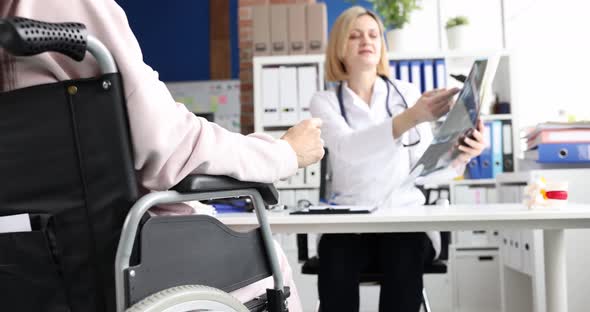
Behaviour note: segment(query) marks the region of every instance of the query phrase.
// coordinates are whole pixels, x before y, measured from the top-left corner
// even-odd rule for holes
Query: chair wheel
[[[202,311],[245,312],[250,311],[235,298],[229,294],[218,289],[201,285],[186,285],[184,286],[179,286],[167,289],[154,294],[142,300],[125,311],[128,312],[162,312],[160,311],[173,312]]]

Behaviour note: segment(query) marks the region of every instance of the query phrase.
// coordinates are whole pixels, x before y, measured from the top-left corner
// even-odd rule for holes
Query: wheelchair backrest
[[[3,177],[0,181],[0,217],[25,213],[30,216],[32,232],[0,234],[0,294],[3,310],[100,311],[114,311],[114,259],[121,228],[129,209],[138,197],[137,183],[134,169],[127,115],[121,76],[117,73],[108,73],[99,77],[41,85],[0,93],[0,171]],[[35,30],[60,29],[64,34],[77,31],[86,47],[86,34],[79,24],[50,24],[15,18],[0,21],[0,37],[13,39],[0,42],[0,46],[17,55],[29,55],[49,51],[64,45],[43,46],[41,41],[26,54],[22,53],[14,43],[30,42]]]

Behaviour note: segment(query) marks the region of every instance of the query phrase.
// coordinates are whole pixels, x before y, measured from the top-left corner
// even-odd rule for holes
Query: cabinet
[[[541,230],[521,230],[515,229],[498,231],[501,238],[500,250],[501,262],[500,274],[502,294],[503,311],[529,311],[542,312],[546,311],[545,300],[545,288],[543,234]],[[569,202],[585,203],[590,201],[590,196],[587,191],[587,182],[590,177],[590,169],[566,169],[534,170],[523,172],[500,174],[496,180],[500,202],[510,203],[522,201],[524,189],[529,182],[543,177],[548,181],[562,181],[567,180],[569,184],[568,198]],[[590,260],[590,230],[565,230],[568,301],[569,311],[585,311],[590,303],[590,299],[582,289],[587,286],[587,282],[590,278],[590,272],[587,268],[587,264]]]

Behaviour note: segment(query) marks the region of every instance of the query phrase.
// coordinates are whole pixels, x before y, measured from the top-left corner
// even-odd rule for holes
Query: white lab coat
[[[332,168],[331,201],[340,204],[376,205],[382,209],[393,209],[409,205],[422,205],[425,201],[423,194],[415,187],[399,187],[409,175],[410,170],[427,148],[432,140],[432,131],[429,123],[422,123],[417,126],[420,136],[420,144],[410,147],[403,147],[402,141],[407,144],[416,140],[415,130],[409,130],[400,138],[394,139],[392,133],[392,118],[387,114],[386,106],[387,85],[383,79],[378,78],[375,82],[371,102],[369,106],[344,83],[342,90],[343,103],[349,124],[342,117],[335,90],[317,92],[311,100],[310,109],[312,116],[323,119],[322,137],[329,152],[329,160]],[[420,93],[417,87],[411,83],[395,80],[394,82],[410,107],[419,99]],[[389,107],[394,117],[404,110],[402,98],[390,84]],[[440,253],[440,232],[428,232],[427,234],[431,241],[435,251],[435,259]]]

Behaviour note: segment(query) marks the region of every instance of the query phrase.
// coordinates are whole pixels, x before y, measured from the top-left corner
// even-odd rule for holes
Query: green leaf
[[[386,28],[390,29],[401,28],[410,21],[410,15],[412,11],[421,9],[421,0],[364,0],[373,4],[373,10],[380,15]]]

